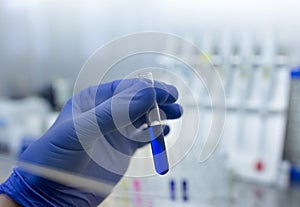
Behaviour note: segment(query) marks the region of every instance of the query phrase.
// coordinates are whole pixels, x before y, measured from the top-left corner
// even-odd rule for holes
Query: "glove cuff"
[[[0,193],[4,193],[16,202],[22,206],[31,206],[35,207],[46,206],[55,206],[54,204],[50,202],[32,188],[22,177],[18,171],[14,169],[12,174],[10,176],[4,183],[0,185]]]

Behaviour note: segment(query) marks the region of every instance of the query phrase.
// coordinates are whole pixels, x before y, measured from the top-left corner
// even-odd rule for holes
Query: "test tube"
[[[156,172],[161,175],[162,175],[166,174],[169,170],[169,165],[166,150],[164,139],[163,127],[162,127],[160,114],[158,105],[155,99],[154,103],[154,107],[150,109],[150,110],[147,114],[147,121],[148,129],[150,140],[151,147],[154,163]],[[153,76],[151,72],[142,72],[144,73],[139,73],[139,78],[141,78],[146,79],[151,81],[152,87],[154,87],[154,81]],[[155,128],[155,134],[154,131],[154,126]]]
[[[188,192],[188,187],[187,182],[188,181],[184,180],[182,182],[182,197],[183,201],[187,202],[189,198],[188,199],[188,194],[187,190]]]
[[[173,179],[169,182],[170,186],[169,185],[170,189],[170,197],[172,201],[175,201],[176,197],[175,186],[176,188],[175,183],[175,182]]]

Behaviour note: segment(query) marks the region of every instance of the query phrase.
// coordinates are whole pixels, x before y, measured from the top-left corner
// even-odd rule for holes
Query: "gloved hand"
[[[166,118],[171,119],[180,118],[182,111],[181,106],[175,103],[178,97],[178,93],[175,87],[156,81],[153,88],[148,81],[139,79],[126,79],[103,84],[85,89],[74,96],[65,104],[53,126],[39,139],[32,144],[21,156],[20,161],[27,162],[79,174],[83,176],[109,181],[114,184],[118,182],[127,169],[131,157],[137,149],[149,143],[144,136],[143,130],[138,130],[146,121],[146,114],[153,106],[155,99],[161,109],[165,112]],[[0,186],[0,192],[4,193],[23,206],[96,206],[108,195],[98,195],[94,192],[65,185],[46,179],[17,167],[7,181]],[[166,135],[169,131],[167,125],[163,130]],[[119,154],[124,155],[121,160]],[[98,158],[93,160],[90,156]],[[116,127],[116,118],[118,123]]]

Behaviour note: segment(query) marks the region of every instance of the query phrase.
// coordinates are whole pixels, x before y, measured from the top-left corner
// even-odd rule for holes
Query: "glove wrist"
[[[43,204],[47,204],[47,206],[56,206],[50,202],[32,188],[23,178],[18,171],[14,169],[13,173],[10,176],[1,186],[0,184],[0,193],[4,193],[12,199],[19,204],[23,206],[32,206],[34,207],[43,206]]]

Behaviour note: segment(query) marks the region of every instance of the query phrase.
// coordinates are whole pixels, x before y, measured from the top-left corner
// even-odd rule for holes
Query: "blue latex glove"
[[[156,81],[154,89],[148,81],[139,79],[126,79],[103,84],[85,89],[74,96],[66,103],[57,119],[51,128],[38,140],[28,147],[26,151],[21,156],[20,160],[74,173],[89,177],[108,181],[114,184],[118,182],[127,169],[131,157],[137,149],[149,143],[149,141],[137,141],[144,139],[140,130],[134,130],[128,126],[133,125],[138,128],[146,122],[146,114],[153,106],[154,101],[156,100],[168,119],[174,119],[180,117],[182,112],[180,105],[175,103],[178,97],[178,93],[175,87]],[[94,192],[78,189],[55,182],[27,172],[20,168],[16,168],[7,181],[0,186],[0,192],[4,193],[23,206],[97,206],[108,195],[98,195]],[[89,152],[96,151],[97,155],[105,160],[109,160],[111,165],[118,166],[118,172],[114,173],[97,164],[87,153],[79,139],[83,140]],[[98,144],[101,139],[106,141],[115,149],[124,154],[128,155],[126,159],[118,160],[115,154],[104,146]],[[122,128],[115,127],[114,119],[121,119],[129,112],[130,123],[123,123]],[[99,136],[95,131],[96,127],[100,128],[103,136]],[[169,131],[167,125],[163,130],[166,135]],[[112,110],[117,111],[117,117],[112,116]],[[76,115],[72,114],[72,103],[75,109]],[[97,149],[94,149],[94,143],[98,143]],[[129,103],[129,111],[125,108]],[[96,117],[96,125],[92,120]],[[126,135],[120,132],[127,131]]]

